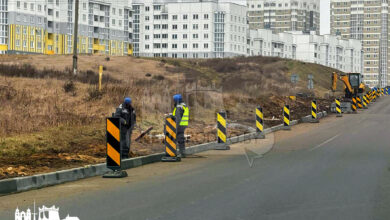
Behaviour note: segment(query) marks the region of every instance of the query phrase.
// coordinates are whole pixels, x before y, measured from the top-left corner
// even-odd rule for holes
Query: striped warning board
[[[311,104],[311,111],[312,119],[317,119],[317,101],[315,100],[313,100]]]
[[[360,97],[358,96],[356,97],[357,101],[357,106],[359,109],[363,108],[362,103],[362,101]]]
[[[289,105],[285,105],[283,109],[283,123],[285,127],[289,127],[290,125],[290,110]]]
[[[256,110],[256,130],[258,133],[262,133],[264,129],[264,120],[263,109],[261,107],[257,107]]]
[[[368,95],[364,95],[363,98],[363,107],[366,108],[367,108],[368,102],[367,98],[365,97]]]
[[[107,156],[106,161],[107,168],[114,170],[120,170],[121,166],[121,154],[120,143],[121,137],[120,132],[121,126],[120,122],[120,118],[114,117],[110,117],[106,119],[106,143],[107,147],[106,152]]]
[[[177,157],[177,147],[176,134],[177,136],[176,128],[176,124],[175,117],[173,116],[169,116],[166,118],[165,127],[165,141],[164,139],[165,146],[166,156],[173,157]]]
[[[341,104],[339,99],[337,99],[335,100],[336,106],[337,117],[341,117],[342,116],[341,105]]]
[[[220,143],[226,143],[227,134],[226,123],[226,112],[220,111],[222,112],[217,113],[217,142]]]
[[[352,108],[353,112],[355,112],[356,114],[357,108],[357,101],[355,97],[353,97],[352,100]]]

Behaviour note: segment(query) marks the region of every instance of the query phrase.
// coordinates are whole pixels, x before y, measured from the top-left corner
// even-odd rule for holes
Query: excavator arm
[[[332,86],[331,90],[334,92],[336,91],[337,87],[337,82],[339,78],[344,84],[345,89],[349,89],[347,90],[351,93],[353,93],[353,90],[349,81],[349,77],[346,75],[342,75],[341,77],[338,73],[334,72],[333,71],[332,78]]]

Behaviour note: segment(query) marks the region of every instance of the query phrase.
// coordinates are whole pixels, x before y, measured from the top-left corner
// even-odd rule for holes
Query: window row
[[[164,49],[168,49],[168,43],[153,43],[153,47],[154,49],[158,49],[162,48]],[[191,44],[183,43],[182,45],[182,49],[188,49]],[[193,43],[192,45],[192,49],[196,49],[200,48],[198,43]],[[176,49],[178,48],[178,44],[171,44],[170,50],[171,49]],[[209,48],[209,44],[208,43],[204,43],[203,46],[204,49],[208,49]],[[145,44],[145,49],[147,50],[151,48],[151,45],[147,44]]]
[[[168,34],[153,34],[153,38],[156,39],[168,39]],[[192,34],[192,39],[199,39],[199,34]],[[178,34],[172,34],[171,37],[171,39],[178,39]],[[182,37],[182,39],[188,39],[189,34],[183,34]],[[209,37],[208,33],[204,33],[206,34],[203,34],[203,38],[206,39],[210,38]],[[145,35],[145,40],[149,40],[151,35]]]

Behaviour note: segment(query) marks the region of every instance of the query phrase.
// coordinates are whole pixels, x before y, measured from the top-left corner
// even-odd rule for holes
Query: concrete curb
[[[12,193],[21,192],[33,189],[37,189],[45,187],[59,184],[78,180],[91,177],[102,175],[111,170],[106,168],[105,162],[100,164],[90,165],[83,167],[59,171],[31,176],[14,178],[2,180],[0,180],[0,196]],[[150,155],[122,160],[122,169],[129,169],[152,163],[161,161],[161,159],[166,153],[157,153]],[[210,142],[186,148],[186,154],[194,154],[210,150],[214,150],[217,146],[217,142]],[[255,138],[255,132],[226,139],[228,144],[233,144]],[[264,130],[264,134],[268,134],[283,129],[283,125],[278,125]],[[294,120],[290,122],[290,126],[295,125],[306,120],[302,118],[301,120]],[[325,112],[319,113],[319,118],[325,117],[328,114]],[[310,115],[303,118],[311,117]]]

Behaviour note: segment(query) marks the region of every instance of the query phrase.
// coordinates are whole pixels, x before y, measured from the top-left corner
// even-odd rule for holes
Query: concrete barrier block
[[[11,193],[17,192],[17,185],[16,178],[12,178],[14,179],[10,179],[0,180],[0,195],[3,195]]]

